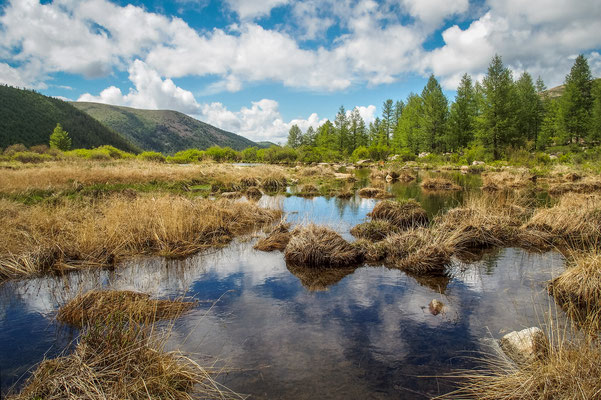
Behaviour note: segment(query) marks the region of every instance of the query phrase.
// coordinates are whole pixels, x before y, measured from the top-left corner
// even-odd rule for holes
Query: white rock
[[[505,335],[500,341],[500,345],[507,356],[516,362],[519,363],[531,360],[535,357],[542,357],[547,353],[549,345],[548,339],[544,332],[539,327],[533,327],[518,331],[514,331]]]
[[[441,313],[443,311],[444,307],[444,303],[435,299],[433,299],[429,304],[429,310],[432,315],[437,315]]]

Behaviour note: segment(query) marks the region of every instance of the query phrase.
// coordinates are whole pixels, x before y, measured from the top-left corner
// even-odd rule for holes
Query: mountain
[[[281,147],[275,143],[268,141],[258,141],[260,142],[256,142],[257,147],[262,148],[268,148],[274,146]]]
[[[72,139],[72,148],[90,148],[105,145],[110,145],[126,151],[139,152],[138,148],[126,139],[114,131],[106,127],[87,114],[74,107],[70,103],[40,94],[34,91],[20,89],[0,84],[0,148],[19,143],[29,146],[44,144],[48,144],[50,135],[58,122],[69,134]]]
[[[565,85],[561,85],[554,87],[547,90],[544,93],[551,99],[559,98],[560,97],[564,94],[565,90]],[[592,80],[595,82],[601,81],[601,78],[597,78]]]
[[[191,148],[205,149],[214,145],[225,146],[238,150],[258,145],[252,141],[236,134],[222,130],[206,123],[197,120],[179,112],[167,110],[146,110],[88,102],[72,102],[74,106],[85,112],[106,126],[120,133],[135,144],[143,149],[157,151],[168,154]]]

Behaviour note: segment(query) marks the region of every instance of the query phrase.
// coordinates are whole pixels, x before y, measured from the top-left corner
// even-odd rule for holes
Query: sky
[[[290,127],[296,123],[303,131],[334,118],[340,106],[350,110],[357,106],[367,124],[380,114],[385,99],[403,100],[412,92],[420,93],[431,73],[436,76],[451,101],[463,73],[481,80],[492,57],[499,53],[516,78],[524,71],[543,79],[549,88],[562,83],[578,53],[587,56],[594,77],[601,77],[601,1],[597,0],[267,0],[111,0],[0,0],[0,83],[35,89],[43,94],[76,101],[90,101],[148,109],[172,109],[256,141],[284,142]]]

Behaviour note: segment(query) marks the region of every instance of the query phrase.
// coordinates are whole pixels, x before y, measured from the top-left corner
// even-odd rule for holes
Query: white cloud
[[[288,0],[225,0],[230,8],[239,15],[240,19],[249,19],[264,16],[269,14],[273,8],[289,3]]]
[[[162,79],[158,73],[142,61],[136,59],[129,69],[129,78],[136,88],[131,88],[128,93],[124,95],[119,88],[112,86],[105,89],[97,97],[88,93],[81,96],[77,101],[86,101],[128,106],[145,109],[169,109],[191,114],[196,113],[199,109],[199,105],[196,101],[192,93],[179,87],[177,87],[171,79]]]
[[[401,0],[401,4],[406,8],[410,15],[418,19],[424,23],[428,29],[436,28],[446,19],[454,15],[463,13],[467,11],[469,6],[468,0]]]

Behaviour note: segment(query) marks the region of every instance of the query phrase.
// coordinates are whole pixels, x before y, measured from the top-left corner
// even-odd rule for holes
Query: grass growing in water
[[[445,178],[439,177],[434,178],[426,178],[422,181],[421,185],[422,189],[432,191],[457,191],[462,189],[461,187],[450,180]]]
[[[284,250],[290,240],[290,231],[289,233],[290,224],[284,222],[280,222],[269,234],[267,237],[260,239],[254,247],[256,249],[261,251],[265,251]]]
[[[414,200],[411,199],[403,202],[387,201],[379,202],[369,214],[374,220],[384,220],[401,229],[407,229],[427,225],[429,221],[426,211]]]

